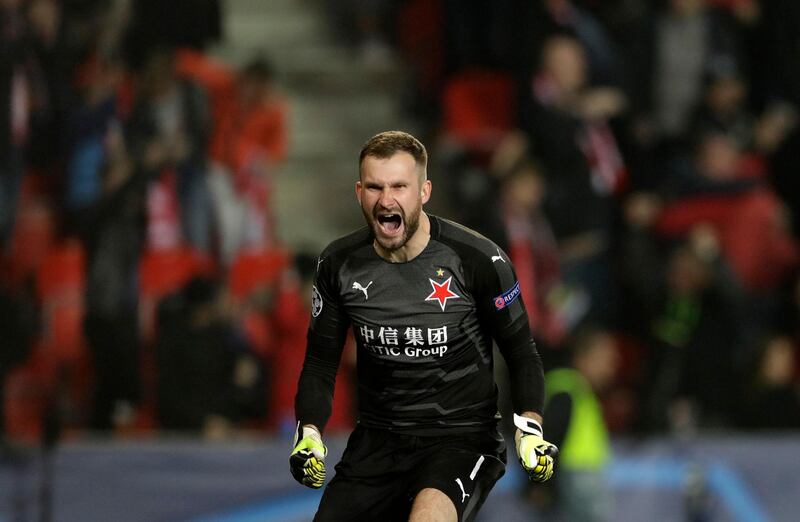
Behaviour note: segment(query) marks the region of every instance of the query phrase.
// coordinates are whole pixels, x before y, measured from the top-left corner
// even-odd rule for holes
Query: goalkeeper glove
[[[530,480],[536,482],[544,482],[551,478],[554,471],[554,459],[558,452],[557,447],[543,439],[543,431],[539,423],[535,420],[514,414],[514,423],[518,429],[515,439],[517,452],[521,465],[528,475]]]
[[[320,488],[324,483],[326,472],[324,460],[327,453],[327,448],[322,442],[321,436],[318,430],[310,426],[301,426],[299,424],[294,439],[294,448],[290,456],[289,462],[292,475],[298,482],[308,487],[316,489]]]

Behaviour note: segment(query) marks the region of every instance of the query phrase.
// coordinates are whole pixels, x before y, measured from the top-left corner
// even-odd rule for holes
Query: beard
[[[382,235],[381,225],[378,220],[378,206],[376,205],[370,212],[363,208],[362,211],[368,224],[372,229],[375,240],[383,249],[390,252],[395,251],[405,246],[409,239],[413,237],[418,228],[422,207],[418,204],[408,215],[403,208],[399,207],[391,212],[401,215],[402,234],[398,237],[388,238]]]

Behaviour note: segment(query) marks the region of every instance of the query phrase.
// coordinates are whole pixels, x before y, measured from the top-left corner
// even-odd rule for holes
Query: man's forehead
[[[366,156],[364,159],[360,169],[360,174],[362,179],[370,178],[397,177],[419,177],[420,173],[419,171],[420,167],[408,152],[400,151],[387,158],[382,158],[375,156]]]

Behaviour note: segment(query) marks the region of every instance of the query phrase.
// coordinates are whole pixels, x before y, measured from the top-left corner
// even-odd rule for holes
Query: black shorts
[[[416,495],[425,488],[435,488],[445,493],[455,504],[459,521],[472,521],[495,483],[505,472],[505,442],[495,428],[484,432],[443,436],[425,436],[407,435],[358,426],[351,435],[341,461],[335,466],[336,474],[326,487],[314,522],[326,522],[407,521]]]

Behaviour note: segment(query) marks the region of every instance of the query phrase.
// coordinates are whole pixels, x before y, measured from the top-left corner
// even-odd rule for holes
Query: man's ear
[[[427,203],[430,198],[431,193],[432,185],[431,181],[426,179],[423,183],[421,190],[421,194],[422,204]]]
[[[355,191],[357,200],[360,206],[361,202],[362,185],[360,180],[356,182],[355,187]]]

